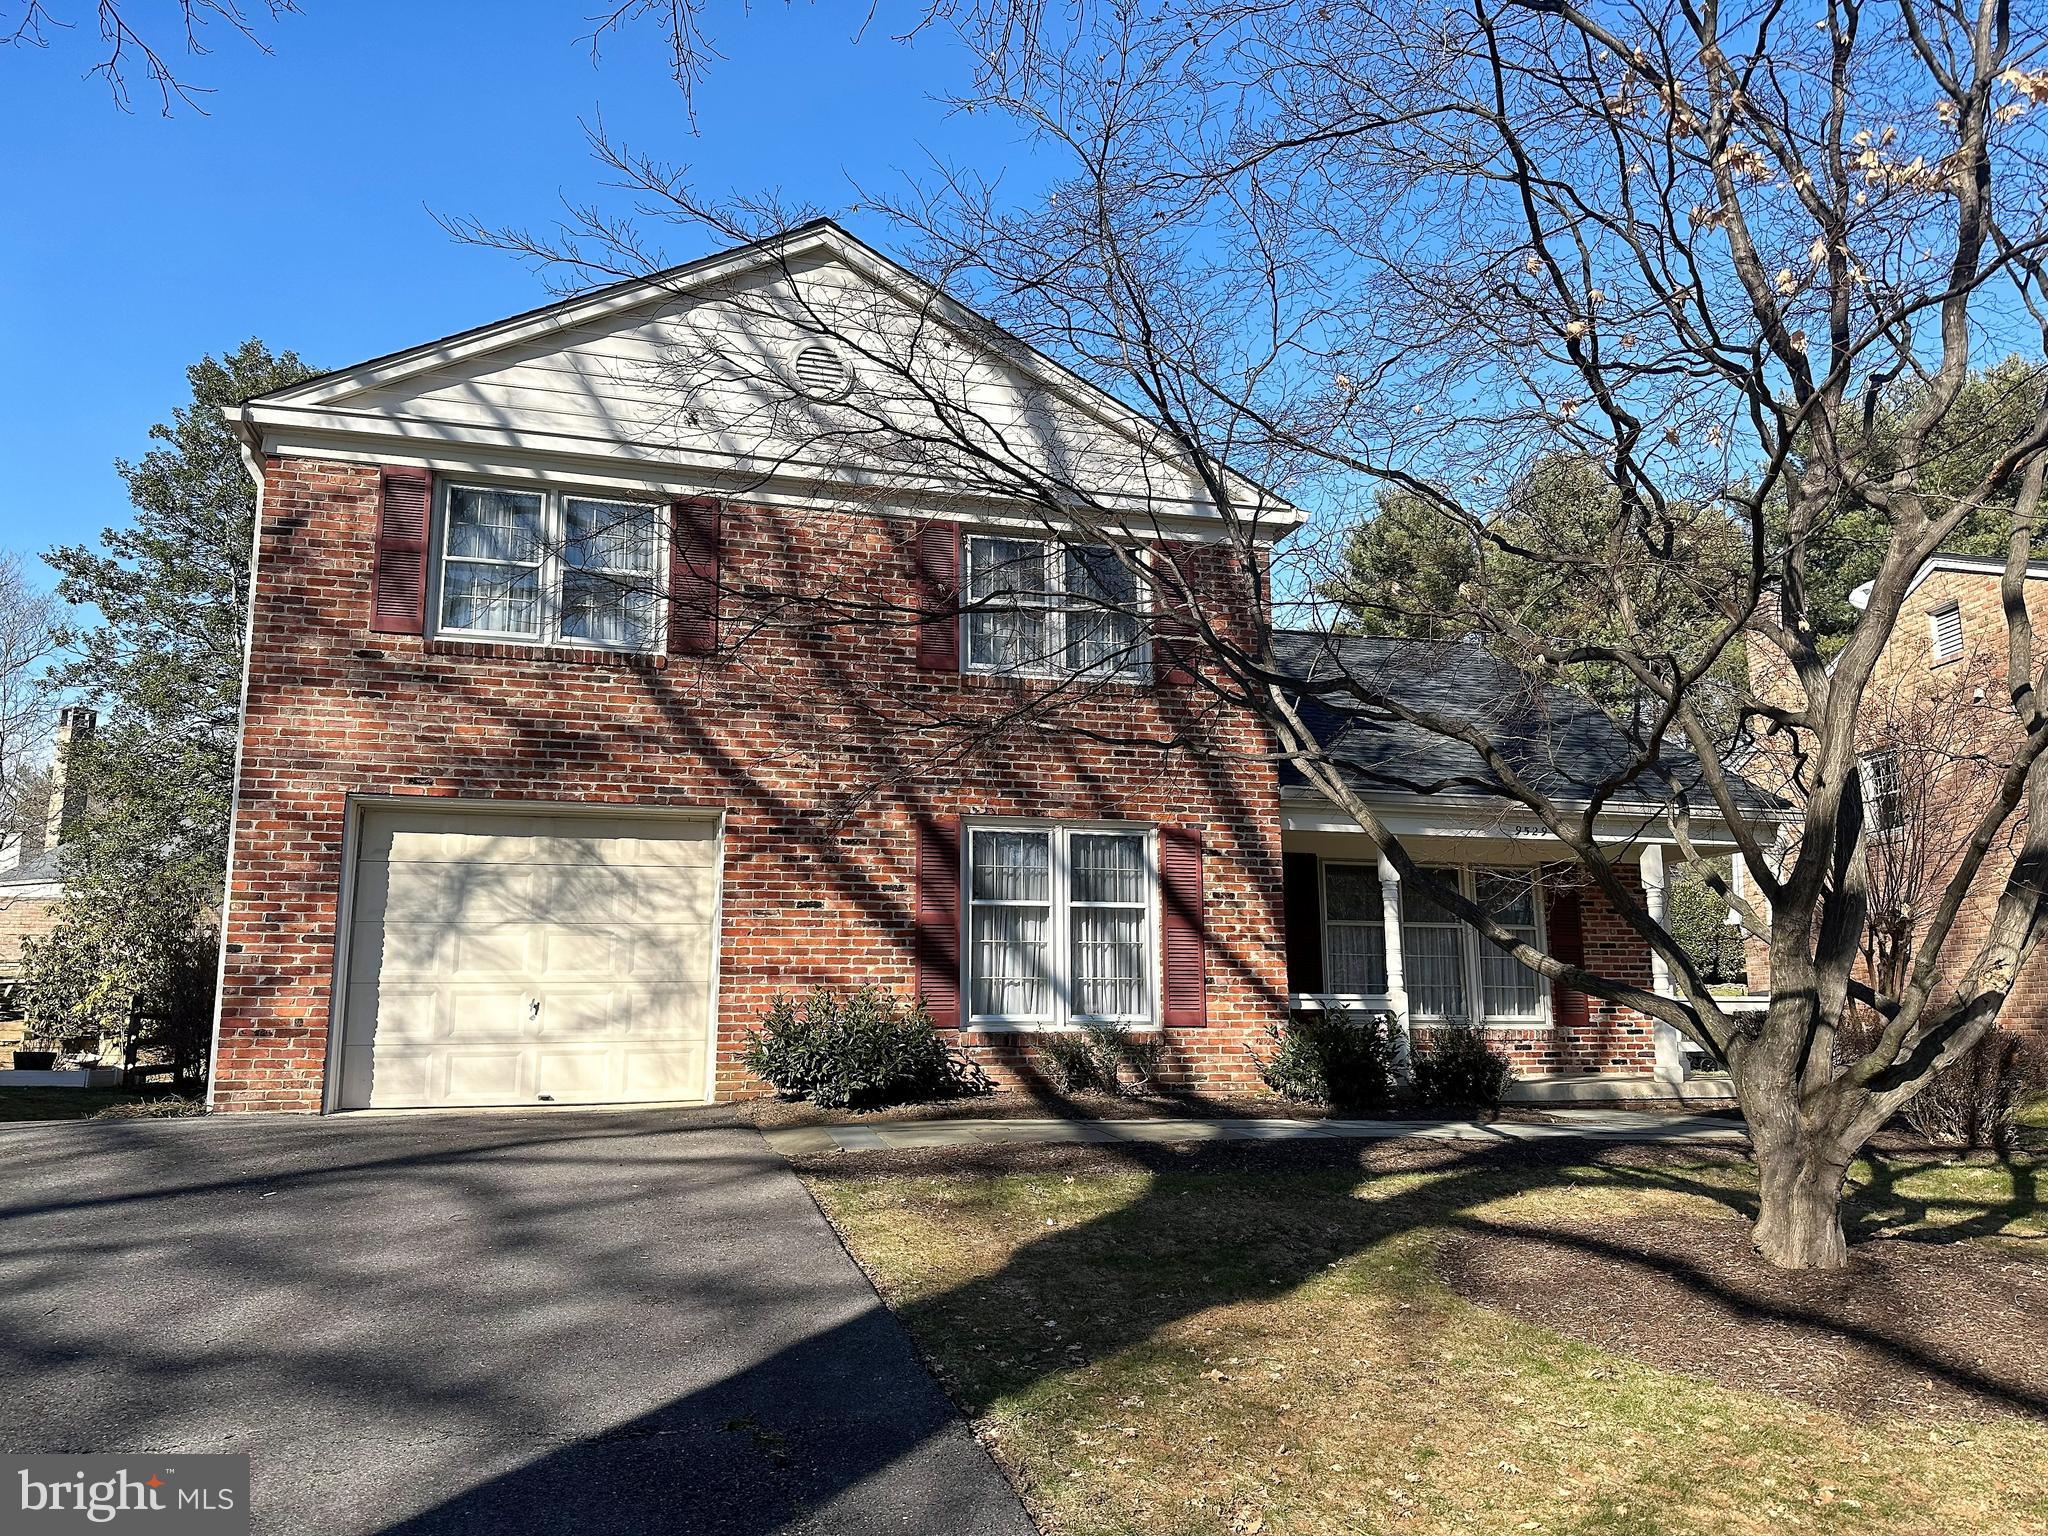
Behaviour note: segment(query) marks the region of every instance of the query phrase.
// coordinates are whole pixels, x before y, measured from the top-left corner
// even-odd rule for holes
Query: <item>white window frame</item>
[[[1367,870],[1375,892],[1381,890],[1378,860],[1368,861],[1337,858],[1319,858],[1325,995],[1364,998],[1382,998],[1386,997],[1385,930],[1383,896],[1380,919],[1370,922],[1330,917],[1329,872],[1334,868]],[[1380,967],[1383,973],[1381,988],[1377,991],[1356,991],[1338,986],[1329,972],[1330,958],[1333,952],[1331,937],[1333,929],[1339,926],[1349,928],[1373,928],[1379,931]]]
[[[1141,627],[1137,642],[1120,666],[1077,669],[1065,665],[1068,615],[1073,612],[1066,589],[1066,555],[1069,550],[1114,549],[1110,544],[1078,544],[1026,534],[994,530],[967,533],[962,537],[960,584],[959,654],[962,672],[986,676],[1052,678],[1083,676],[1136,683],[1148,681],[1152,674],[1151,640]],[[1018,609],[1035,608],[1046,615],[1044,656],[1037,661],[1014,667],[974,662],[971,630],[974,613],[1012,611],[1004,607],[977,607],[973,599],[975,547],[998,541],[1038,545],[1048,577],[1043,597],[1013,605]],[[1147,565],[1143,551],[1130,551],[1140,567],[1135,603],[1143,603],[1151,587],[1144,573]],[[1058,575],[1051,578],[1055,559]]]
[[[1896,746],[1879,748],[1859,756],[1858,765],[1865,807],[1865,828],[1868,835],[1888,838],[1905,830],[1907,820],[1902,758]],[[1877,785],[1882,763],[1891,780],[1889,794],[1897,818],[1886,823],[1878,813],[1887,793]]]
[[[1930,665],[1940,666],[1960,659],[1964,652],[1964,636],[1959,602],[1951,602],[1928,612],[1930,640]],[[1944,621],[1953,617],[1955,636],[1953,648],[1945,648],[1942,633]]]
[[[439,641],[536,645],[553,649],[608,651],[631,655],[659,654],[666,649],[668,568],[672,531],[665,504],[611,491],[498,482],[464,477],[436,481],[433,535],[431,546],[429,635]],[[457,489],[537,496],[541,503],[542,547],[539,563],[539,626],[533,631],[496,631],[450,627],[444,621],[453,495]],[[570,501],[589,501],[644,508],[653,513],[656,533],[653,571],[646,573],[655,597],[646,645],[639,646],[561,634],[568,507]],[[630,574],[606,568],[587,567],[597,574]]]
[[[1548,951],[1544,887],[1537,868],[1484,862],[1475,864],[1431,864],[1426,867],[1455,875],[1459,892],[1469,900],[1476,900],[1476,880],[1481,871],[1521,876],[1526,872],[1534,887],[1532,905],[1536,947]],[[1460,929],[1460,970],[1468,1010],[1485,1002],[1482,954],[1492,945],[1469,923],[1460,918],[1442,926]],[[1486,1016],[1475,1020],[1483,1027],[1509,1029],[1549,1028],[1553,1022],[1551,991],[1541,974],[1531,971],[1537,982],[1537,1012],[1520,1016]],[[1326,873],[1318,883],[1322,901],[1321,917],[1325,957],[1329,954],[1330,920]],[[1405,881],[1399,906],[1404,968],[1412,976],[1406,942],[1409,921]],[[1425,1024],[1443,1022],[1445,1016],[1423,1013],[1414,1007],[1414,988],[1410,986],[1410,1018]],[[1319,863],[1325,871],[1332,864],[1363,866],[1358,860],[1322,858]]]
[[[1139,1028],[1153,1028],[1160,1016],[1158,949],[1160,882],[1156,828],[1144,823],[981,817],[963,819],[960,843],[960,934],[962,1021],[970,1029],[1022,1033],[1078,1030],[1083,1024],[1114,1023]],[[1040,1018],[974,1013],[975,979],[974,908],[1014,903],[975,901],[973,879],[973,844],[976,831],[1029,831],[1049,834],[1048,951],[1054,961],[1049,979],[1050,1012]],[[1140,840],[1146,886],[1142,906],[1144,921],[1140,944],[1142,1012],[1125,1016],[1081,1015],[1073,1012],[1071,865],[1069,847],[1072,836],[1104,833],[1134,836]]]

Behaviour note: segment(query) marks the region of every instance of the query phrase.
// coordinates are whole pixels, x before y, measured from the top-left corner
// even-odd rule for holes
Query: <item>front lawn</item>
[[[2038,1328],[2048,1281],[2048,1213],[2033,1192],[2037,1170],[1891,1158],[1863,1178],[1855,1235],[1876,1241],[1853,1276],[1785,1278],[1742,1256],[1750,1174],[1739,1157],[1708,1152],[1293,1143],[1202,1148],[1039,1147],[820,1156],[804,1172],[848,1242],[1055,1536],[1292,1536],[1334,1532],[1837,1533],[2036,1532],[2048,1528],[2048,1376]]]

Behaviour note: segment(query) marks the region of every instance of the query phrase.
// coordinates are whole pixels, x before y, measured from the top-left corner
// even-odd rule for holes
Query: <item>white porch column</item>
[[[1401,926],[1400,875],[1392,861],[1382,852],[1377,862],[1382,895],[1384,956],[1389,1004],[1394,1020],[1391,1042],[1396,1075],[1405,1082],[1412,1074],[1412,1050],[1409,1004],[1405,983]]]
[[[1667,905],[1666,873],[1663,847],[1652,843],[1643,849],[1640,859],[1640,872],[1648,915],[1661,926],[1665,923]],[[1678,1084],[1686,1081],[1687,1065],[1680,1032],[1674,1027],[1660,1020],[1653,1022],[1656,1078],[1667,1083]],[[1668,964],[1662,954],[1653,949],[1651,955],[1652,989],[1657,995],[1669,997],[1674,995]]]

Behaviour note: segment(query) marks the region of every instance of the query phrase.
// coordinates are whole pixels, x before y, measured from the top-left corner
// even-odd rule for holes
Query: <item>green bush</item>
[[[1040,1072],[1061,1092],[1100,1092],[1116,1096],[1128,1091],[1149,1092],[1155,1085],[1164,1042],[1157,1034],[1138,1035],[1120,1023],[1085,1024],[1076,1032],[1053,1032],[1042,1037],[1035,1059]]]
[[[872,986],[844,995],[816,989],[800,1003],[778,997],[761,1027],[749,1037],[742,1059],[748,1070],[771,1084],[786,1098],[807,1099],[826,1108],[865,1108],[987,1091],[988,1078],[943,1042],[920,1000],[907,1002]]]
[[[1274,1046],[1273,1055],[1258,1062],[1261,1077],[1270,1088],[1285,1097],[1348,1111],[1377,1109],[1390,1101],[1392,1084],[1391,1051],[1384,1015],[1336,1010],[1292,1013],[1284,1026],[1268,1026],[1267,1033]]]
[[[1468,1023],[1431,1024],[1414,1050],[1412,1092],[1417,1102],[1434,1107],[1473,1108],[1489,1113],[1498,1111],[1513,1073],[1509,1059],[1489,1044],[1482,1029]]]

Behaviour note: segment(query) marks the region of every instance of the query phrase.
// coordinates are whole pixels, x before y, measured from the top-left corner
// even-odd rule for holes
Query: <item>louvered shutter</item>
[[[1312,853],[1284,853],[1283,858],[1283,928],[1289,991],[1296,993],[1319,993],[1325,990],[1322,911],[1319,857]]]
[[[1170,1028],[1200,1027],[1206,1023],[1205,926],[1202,847],[1198,836],[1184,828],[1162,827],[1158,836],[1161,874],[1164,1024]]]
[[[1549,892],[1546,907],[1547,949],[1559,961],[1576,966],[1584,966],[1583,898],[1580,891],[1573,888],[1556,888]],[[1552,983],[1552,1010],[1554,1026],[1560,1029],[1577,1029],[1585,1027],[1589,1021],[1589,1003],[1586,995],[1561,983]]]
[[[960,668],[960,531],[957,522],[935,521],[922,524],[916,533],[914,599],[918,608],[917,664],[920,669],[957,672]]]
[[[923,817],[916,822],[915,894],[914,899],[916,987],[935,1026],[952,1029],[961,1023],[960,878],[961,857],[960,830],[957,818]]]
[[[1169,556],[1164,543],[1154,542],[1150,549],[1150,564],[1166,578],[1153,583],[1153,669],[1156,682],[1161,687],[1189,687],[1196,681],[1193,663],[1196,645],[1194,625],[1184,616],[1176,616],[1172,609],[1170,588],[1185,579],[1175,574],[1182,568]]]
[[[718,645],[722,508],[716,501],[693,499],[673,503],[669,571],[668,651],[677,655],[707,655],[715,652]]]
[[[374,556],[371,628],[373,632],[418,635],[424,632],[427,560],[432,496],[432,474],[424,469],[384,467],[380,475],[380,503]]]

